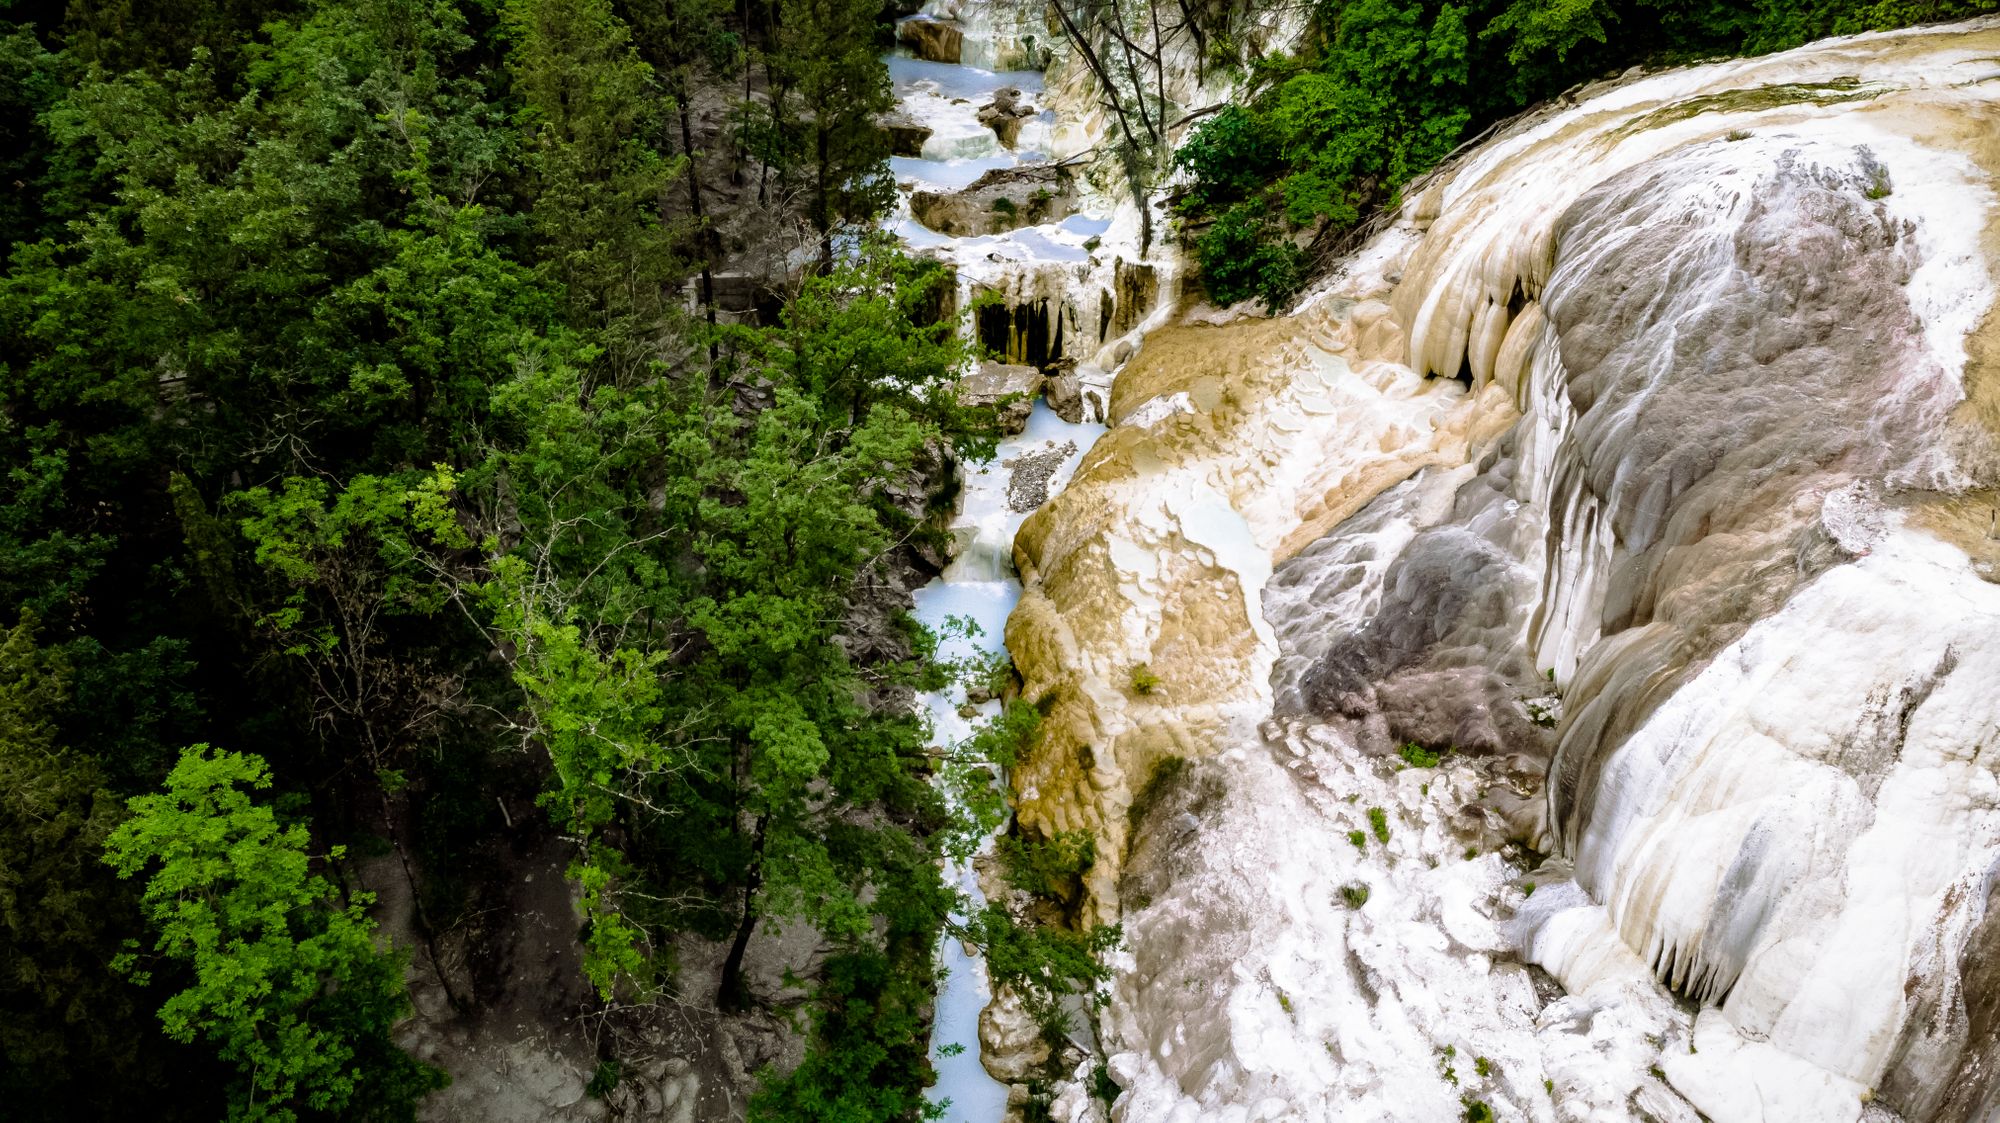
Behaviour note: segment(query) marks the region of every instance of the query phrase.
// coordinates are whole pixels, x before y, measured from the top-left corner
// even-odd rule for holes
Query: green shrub
[[[1091,1090],[1093,1095],[1108,1106],[1115,1102],[1121,1090],[1109,1073],[1108,1064],[1101,1059],[1096,1062],[1091,1071]]]
[[[1367,812],[1370,828],[1373,833],[1379,841],[1386,844],[1390,839],[1391,835],[1387,822],[1387,816],[1385,810],[1379,807],[1370,807]]]
[[[1151,695],[1160,687],[1161,681],[1151,670],[1148,664],[1142,663],[1133,666],[1130,670],[1130,683],[1133,690],[1140,695]]]
[[[610,1094],[618,1085],[622,1076],[622,1065],[615,1059],[601,1060],[587,1084],[585,1090],[586,1094],[594,1098],[601,1099]]]
[[[1431,751],[1413,742],[1407,742],[1398,747],[1398,754],[1409,766],[1419,768],[1435,768],[1448,750]]]
[[[1359,909],[1368,901],[1370,894],[1369,886],[1356,882],[1342,887],[1340,891],[1341,898],[1350,909]]]
[[[1017,205],[1009,198],[1002,196],[994,199],[991,204],[991,209],[996,213],[1012,218],[1017,214]]]
[[[1461,1100],[1464,1109],[1463,1118],[1466,1123],[1494,1123],[1496,1118],[1491,1107],[1479,1100],[1467,1096]]]
[[[1347,837],[1349,842],[1358,850],[1365,850],[1366,846],[1366,833],[1360,830],[1353,830],[1348,833]]]
[[[1236,204],[1220,215],[1195,243],[1205,288],[1214,302],[1224,306],[1254,297],[1260,299],[1273,314],[1294,296],[1304,281],[1304,254],[1285,237],[1266,204],[1253,201]]]
[[[1260,192],[1282,166],[1282,156],[1262,115],[1244,107],[1232,104],[1199,124],[1175,154],[1174,165],[1192,175],[1192,183],[1178,204],[1183,211],[1198,214]]]
[[[999,839],[996,847],[1006,882],[1018,889],[1042,897],[1068,900],[1078,892],[1081,877],[1095,862],[1095,840],[1089,831],[1075,830],[1058,833],[1046,840],[1032,840],[1010,835]]]

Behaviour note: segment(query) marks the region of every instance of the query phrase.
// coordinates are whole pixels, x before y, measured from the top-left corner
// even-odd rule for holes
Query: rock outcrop
[[[999,421],[1005,433],[1018,434],[1025,428],[1036,397],[1042,392],[1044,377],[1039,370],[1031,366],[1013,365],[987,361],[959,380],[957,392],[960,403],[970,407],[1003,406]]]
[[[917,158],[922,156],[925,142],[934,135],[934,129],[918,121],[907,113],[897,111],[885,115],[879,119],[880,126],[889,137],[892,155],[904,157]]]

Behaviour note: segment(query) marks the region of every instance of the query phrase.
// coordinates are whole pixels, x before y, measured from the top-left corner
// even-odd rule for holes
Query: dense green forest
[[[966,673],[879,593],[882,573],[918,553],[948,497],[950,460],[991,454],[995,419],[959,406],[952,382],[971,354],[940,296],[944,272],[865,234],[886,208],[887,10],[876,0],[105,0],[1,7],[0,461],[0,1098],[10,1119],[404,1119],[449,1076],[396,1047],[412,948],[390,946],[371,906],[398,884],[420,945],[475,929],[525,831],[566,846],[582,911],[580,967],[603,1010],[637,1017],[662,994],[726,1011],[757,1002],[741,980],[743,949],[759,922],[809,923],[835,945],[813,987],[805,1063],[767,1078],[752,1113],[774,1119],[874,1120],[922,1115],[933,947],[956,902],[938,866],[1002,813],[989,795],[954,811],[936,787],[912,693]],[[1180,155],[1194,182],[1181,200],[1216,297],[1289,296],[1310,264],[1285,236],[1324,221],[1347,228],[1488,121],[1628,63],[1787,45],[1821,33],[1993,9],[1997,0],[1797,5],[1326,0],[1300,54],[1248,62],[1249,102],[1207,119]],[[798,226],[801,252],[760,317],[717,317],[718,212],[731,204]],[[1018,930],[993,909],[963,926],[1002,972],[1058,996],[1091,979],[1108,934]],[[687,937],[728,949],[714,994],[677,993],[674,950]],[[1034,713],[1016,707],[966,751],[1002,761],[1031,737]],[[727,137],[698,146],[688,108],[699,95],[736,99]],[[1190,15],[1223,45],[1242,9],[1223,4]]]
[[[641,1004],[670,980],[677,932],[734,942],[717,1005],[743,1004],[739,955],[758,917],[808,921],[836,942],[818,1040],[841,1057],[770,1085],[775,1115],[888,1118],[912,1111],[923,1083],[930,950],[949,903],[936,860],[951,836],[907,690],[948,674],[915,624],[868,659],[848,653],[872,569],[924,527],[896,487],[937,482],[944,447],[975,457],[991,447],[991,420],[958,408],[950,389],[966,349],[936,314],[939,273],[868,241],[833,261],[832,237],[880,211],[881,12],[873,3],[783,0],[742,19],[706,0],[618,9],[608,1],[237,3],[14,7],[5,43],[7,174],[0,587],[10,618],[0,657],[0,1088],[11,1118],[292,1118],[401,1118],[445,1076],[394,1048],[406,957],[376,940],[361,863],[389,855],[413,889],[418,933],[436,938],[480,907],[511,803],[575,845],[586,972],[605,1003]],[[716,322],[685,296],[715,252],[686,208],[691,174],[681,96],[700,82],[728,83],[751,58],[779,89],[741,143],[763,152],[753,173],[800,183],[822,255],[767,325]]]
[[[1225,304],[1256,296],[1275,309],[1296,293],[1323,257],[1345,244],[1341,235],[1396,197],[1399,188],[1495,122],[1588,80],[1611,76],[1636,65],[1666,65],[1713,57],[1776,51],[1822,37],[2000,12],[2000,0],[1466,0],[1328,0],[1316,7],[1311,34],[1294,54],[1249,60],[1244,98],[1203,121],[1174,157],[1190,181],[1177,200],[1211,296]]]

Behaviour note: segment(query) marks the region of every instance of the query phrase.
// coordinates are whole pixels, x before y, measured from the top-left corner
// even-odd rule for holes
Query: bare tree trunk
[[[753,857],[745,885],[741,917],[737,931],[723,966],[716,1002],[719,1008],[733,1010],[746,1008],[750,999],[742,977],[743,960],[758,918],[754,908],[756,893],[761,884],[761,862],[767,819],[760,816],[757,823],[753,845]]]
[[[687,161],[687,175],[692,219],[696,227],[696,241],[699,258],[702,299],[710,332],[709,353],[712,375],[719,361],[717,333],[717,318],[712,267],[714,236],[704,219],[696,155],[693,139],[686,81],[681,81],[681,95],[678,99],[682,148]]]
[[[1196,48],[1197,84],[1205,84],[1206,36],[1198,20],[1190,8],[1187,0],[1177,0],[1177,4],[1182,15],[1184,23],[1194,38]]]
[[[1051,5],[1071,42],[1082,55],[1088,67],[1097,78],[1114,111],[1127,144],[1136,149],[1137,143],[1118,92],[1101,60],[1073,19],[1061,0],[1052,0]]]

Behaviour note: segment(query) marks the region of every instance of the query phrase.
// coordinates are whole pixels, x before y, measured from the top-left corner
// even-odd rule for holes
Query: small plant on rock
[[[1398,747],[1398,754],[1408,766],[1418,768],[1435,768],[1448,750],[1437,751],[1429,750],[1413,742],[1407,742]]]
[[[1366,833],[1360,830],[1353,830],[1348,833],[1347,837],[1351,844],[1358,850],[1365,850],[1366,846]]]
[[[1151,670],[1148,664],[1142,663],[1133,666],[1130,671],[1131,688],[1140,695],[1150,695],[1156,692],[1161,685],[1161,680]]]
[[[1368,901],[1370,894],[1369,886],[1358,882],[1354,882],[1342,887],[1340,891],[1341,898],[1350,909],[1359,909]]]
[[[1385,810],[1379,807],[1370,807],[1367,812],[1370,827],[1376,838],[1381,842],[1385,844],[1389,842],[1391,835],[1387,822],[1387,816]]]

